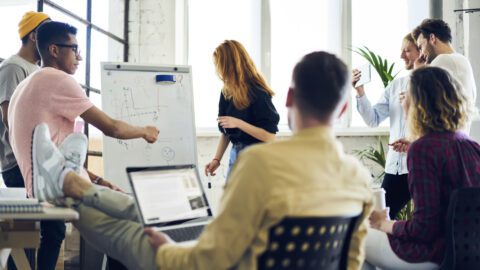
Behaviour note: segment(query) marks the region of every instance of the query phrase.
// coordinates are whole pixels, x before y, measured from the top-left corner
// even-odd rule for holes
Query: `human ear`
[[[287,94],[286,103],[286,107],[289,108],[293,106],[294,96],[293,89],[291,88],[290,87]]]

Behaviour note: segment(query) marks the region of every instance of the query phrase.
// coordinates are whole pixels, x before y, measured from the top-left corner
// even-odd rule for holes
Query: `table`
[[[37,248],[40,242],[39,221],[44,220],[75,220],[79,218],[78,213],[72,209],[60,207],[46,206],[45,205],[43,213],[0,213],[0,270],[5,269],[8,256],[11,254],[14,261],[18,269],[31,270],[26,256],[24,252],[24,248]]]

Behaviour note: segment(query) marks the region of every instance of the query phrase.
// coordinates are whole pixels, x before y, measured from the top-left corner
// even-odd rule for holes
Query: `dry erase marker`
[[[170,75],[162,74],[160,75],[156,75],[155,79],[157,83],[164,84],[174,84],[176,82],[176,78],[175,75]]]

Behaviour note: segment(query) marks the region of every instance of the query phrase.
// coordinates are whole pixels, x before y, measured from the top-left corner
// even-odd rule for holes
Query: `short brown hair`
[[[417,40],[420,34],[424,34],[423,35],[427,40],[431,33],[433,34],[439,39],[443,42],[451,42],[452,40],[451,29],[447,23],[440,19],[424,19],[422,23],[413,30],[412,33],[414,40]]]
[[[334,55],[326,52],[313,52],[304,56],[296,65],[293,72],[294,94],[295,99],[301,112],[322,121],[332,116],[340,102],[342,101],[347,91],[350,79],[350,74],[345,63]]]

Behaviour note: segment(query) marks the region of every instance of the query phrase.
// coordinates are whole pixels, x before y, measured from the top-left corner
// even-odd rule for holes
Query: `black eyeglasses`
[[[71,48],[73,52],[74,52],[76,56],[79,56],[80,54],[80,50],[78,49],[78,45],[76,44],[53,44],[59,47]]]

